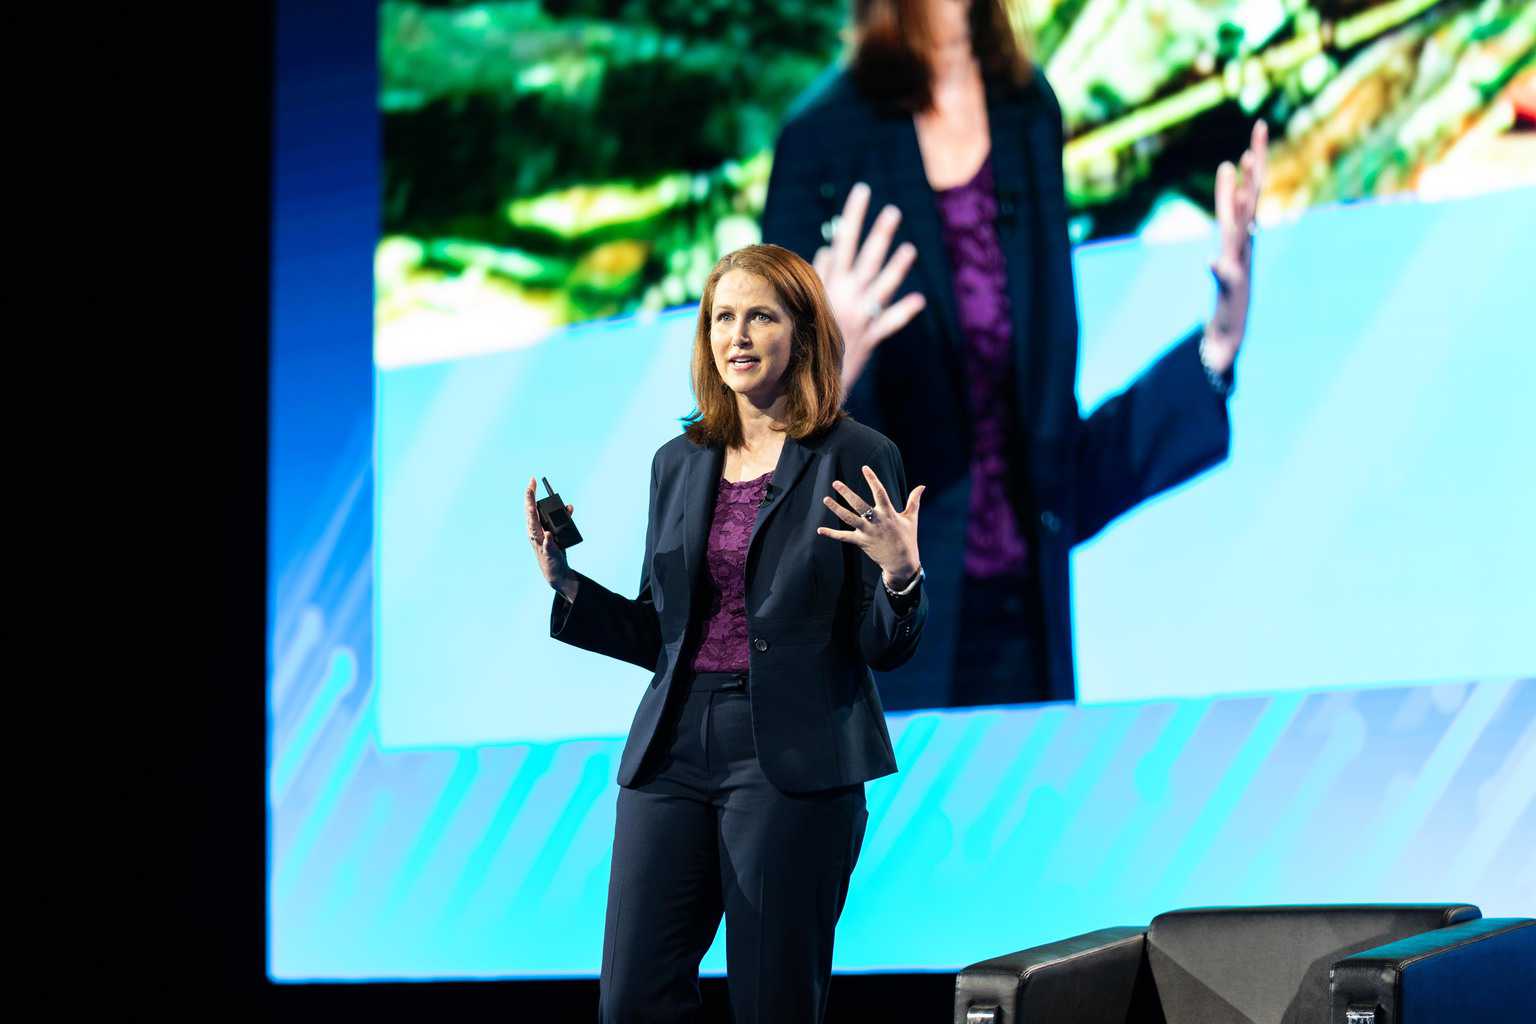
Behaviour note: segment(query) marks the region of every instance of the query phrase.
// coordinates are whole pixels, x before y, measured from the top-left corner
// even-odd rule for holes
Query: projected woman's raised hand
[[[1265,121],[1259,120],[1254,125],[1249,146],[1235,167],[1230,161],[1221,163],[1217,173],[1214,198],[1219,230],[1219,246],[1217,256],[1210,266],[1217,288],[1214,313],[1207,325],[1202,354],[1208,368],[1219,374],[1229,370],[1243,341],[1250,298],[1251,270],[1256,210],[1267,164],[1268,129]]]
[[[829,303],[845,342],[842,377],[845,396],[861,375],[877,345],[911,321],[924,308],[925,300],[921,293],[911,292],[894,303],[890,301],[908,274],[917,255],[915,246],[906,241],[886,259],[902,216],[898,208],[889,204],[879,213],[862,244],[860,238],[870,199],[870,188],[862,182],[852,186],[833,232],[830,246],[822,246],[814,255],[813,264],[826,289]]]

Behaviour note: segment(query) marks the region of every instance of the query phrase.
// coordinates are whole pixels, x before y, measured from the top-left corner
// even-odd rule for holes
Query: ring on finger
[[[866,316],[870,321],[876,318],[884,311],[884,305],[876,299],[869,299],[865,303],[863,308]]]
[[[872,507],[868,507],[860,513],[861,517],[870,522],[875,522],[875,509]]]

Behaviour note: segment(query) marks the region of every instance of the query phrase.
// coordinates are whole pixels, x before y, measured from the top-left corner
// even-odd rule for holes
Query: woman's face
[[[717,372],[730,389],[761,407],[771,405],[781,392],[784,376],[792,353],[793,322],[772,285],[764,277],[739,269],[732,269],[717,281],[712,300],[710,345]]]

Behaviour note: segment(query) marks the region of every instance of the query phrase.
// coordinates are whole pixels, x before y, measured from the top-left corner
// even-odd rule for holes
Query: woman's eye
[[[730,319],[731,314],[724,312],[717,314],[717,321],[722,321]]]
[[[772,319],[768,313],[764,312],[760,312],[755,315],[760,320],[766,322]]]

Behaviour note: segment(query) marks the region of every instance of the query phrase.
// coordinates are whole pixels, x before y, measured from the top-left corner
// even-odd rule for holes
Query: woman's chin
[[[727,387],[739,397],[755,404],[765,406],[772,403],[777,397],[778,387],[767,382],[764,375],[757,373],[751,374],[733,374],[733,376],[744,377],[748,379],[726,380]]]

